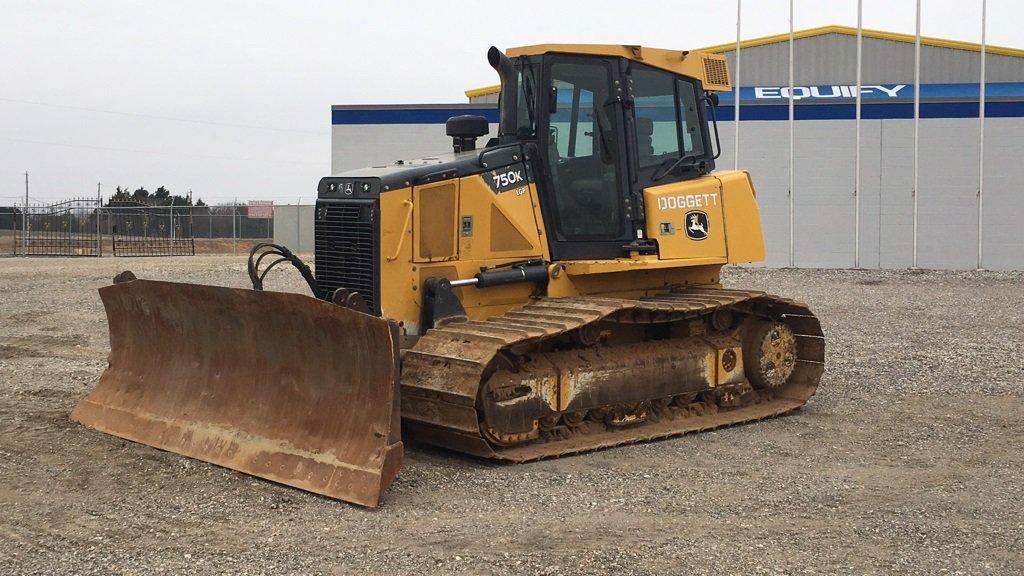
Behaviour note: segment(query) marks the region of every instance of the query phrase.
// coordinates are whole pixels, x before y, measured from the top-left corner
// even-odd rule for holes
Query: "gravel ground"
[[[407,447],[405,467],[377,511],[355,507],[115,438],[72,424],[67,414],[103,371],[108,345],[103,311],[95,290],[128,265],[141,277],[240,286],[246,281],[243,257],[199,256],[187,259],[0,259],[0,573],[153,573],[613,574],[1014,574],[1024,572],[1024,432],[1024,274],[882,271],[728,270],[726,285],[763,289],[808,302],[821,318],[828,338],[827,371],[818,394],[795,415],[723,430],[526,465],[499,465],[415,445]],[[301,290],[297,275],[279,274],[273,288]]]

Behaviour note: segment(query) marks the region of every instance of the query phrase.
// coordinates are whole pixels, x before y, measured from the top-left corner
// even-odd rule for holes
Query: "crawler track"
[[[522,462],[711,429],[782,415],[802,406],[815,392],[824,368],[824,339],[819,322],[805,305],[759,292],[708,288],[680,290],[638,300],[591,297],[543,299],[489,320],[451,324],[428,332],[410,349],[404,352],[401,381],[402,418],[417,440],[485,457]],[[780,387],[750,391],[733,408],[695,397],[693,404],[664,406],[643,423],[620,427],[591,422],[556,433],[542,433],[529,440],[510,446],[500,445],[482,431],[481,387],[502,362],[555,344],[598,324],[663,326],[707,317],[724,308],[738,315],[783,322],[796,334],[796,363],[791,376]]]

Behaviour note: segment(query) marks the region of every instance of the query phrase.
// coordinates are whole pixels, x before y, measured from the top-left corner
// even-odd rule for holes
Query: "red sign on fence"
[[[251,219],[269,219],[273,217],[273,201],[250,200],[248,203],[247,217]]]

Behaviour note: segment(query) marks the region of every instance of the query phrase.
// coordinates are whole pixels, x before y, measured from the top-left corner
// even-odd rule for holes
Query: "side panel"
[[[413,188],[414,215],[416,225],[414,229],[415,261],[420,262],[442,261],[457,258],[458,252],[458,212],[460,179],[453,179],[436,183],[419,185]]]
[[[384,316],[399,321],[408,334],[419,333],[423,282],[430,277],[443,277],[451,280],[471,278],[483,268],[519,261],[546,257],[541,231],[536,220],[537,203],[536,188],[532,183],[495,192],[484,179],[489,173],[453,180],[385,192],[380,195],[380,215],[381,309]],[[454,289],[472,319],[477,319],[501,313],[528,302],[536,287],[529,284],[513,284],[483,289],[467,286]],[[453,190],[458,190],[453,212],[449,210]],[[471,230],[463,230],[463,221],[472,221]],[[453,244],[446,244],[451,237]]]
[[[765,260],[764,238],[761,226],[761,219],[755,192],[749,174],[745,171],[722,171],[714,174],[721,183],[724,223],[726,232],[727,255],[729,263],[746,263]]]
[[[485,178],[493,179],[502,176],[494,172],[461,178],[459,202],[459,251],[461,260],[514,258],[519,259],[538,258],[542,256],[540,233],[534,213],[536,190],[534,184],[524,182],[522,186],[516,186],[496,192],[485,182]]]
[[[419,287],[414,285],[413,276],[417,266],[413,261],[413,222],[414,218],[412,187],[380,193],[380,279],[381,311],[384,317],[391,318],[401,322],[407,330],[407,322],[417,323],[419,316]]]
[[[658,240],[660,259],[726,257],[726,233],[723,214],[723,202],[721,182],[716,177],[706,176],[700,178],[666,184],[645,189],[644,194],[646,222],[646,234],[648,238]]]

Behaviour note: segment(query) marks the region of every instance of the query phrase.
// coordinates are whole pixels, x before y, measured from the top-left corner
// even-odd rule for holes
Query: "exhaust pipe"
[[[515,141],[516,137],[515,115],[516,111],[516,72],[511,61],[501,50],[493,46],[488,51],[488,64],[497,71],[500,79],[501,87],[499,99],[499,109],[500,117],[498,139],[500,143]]]

